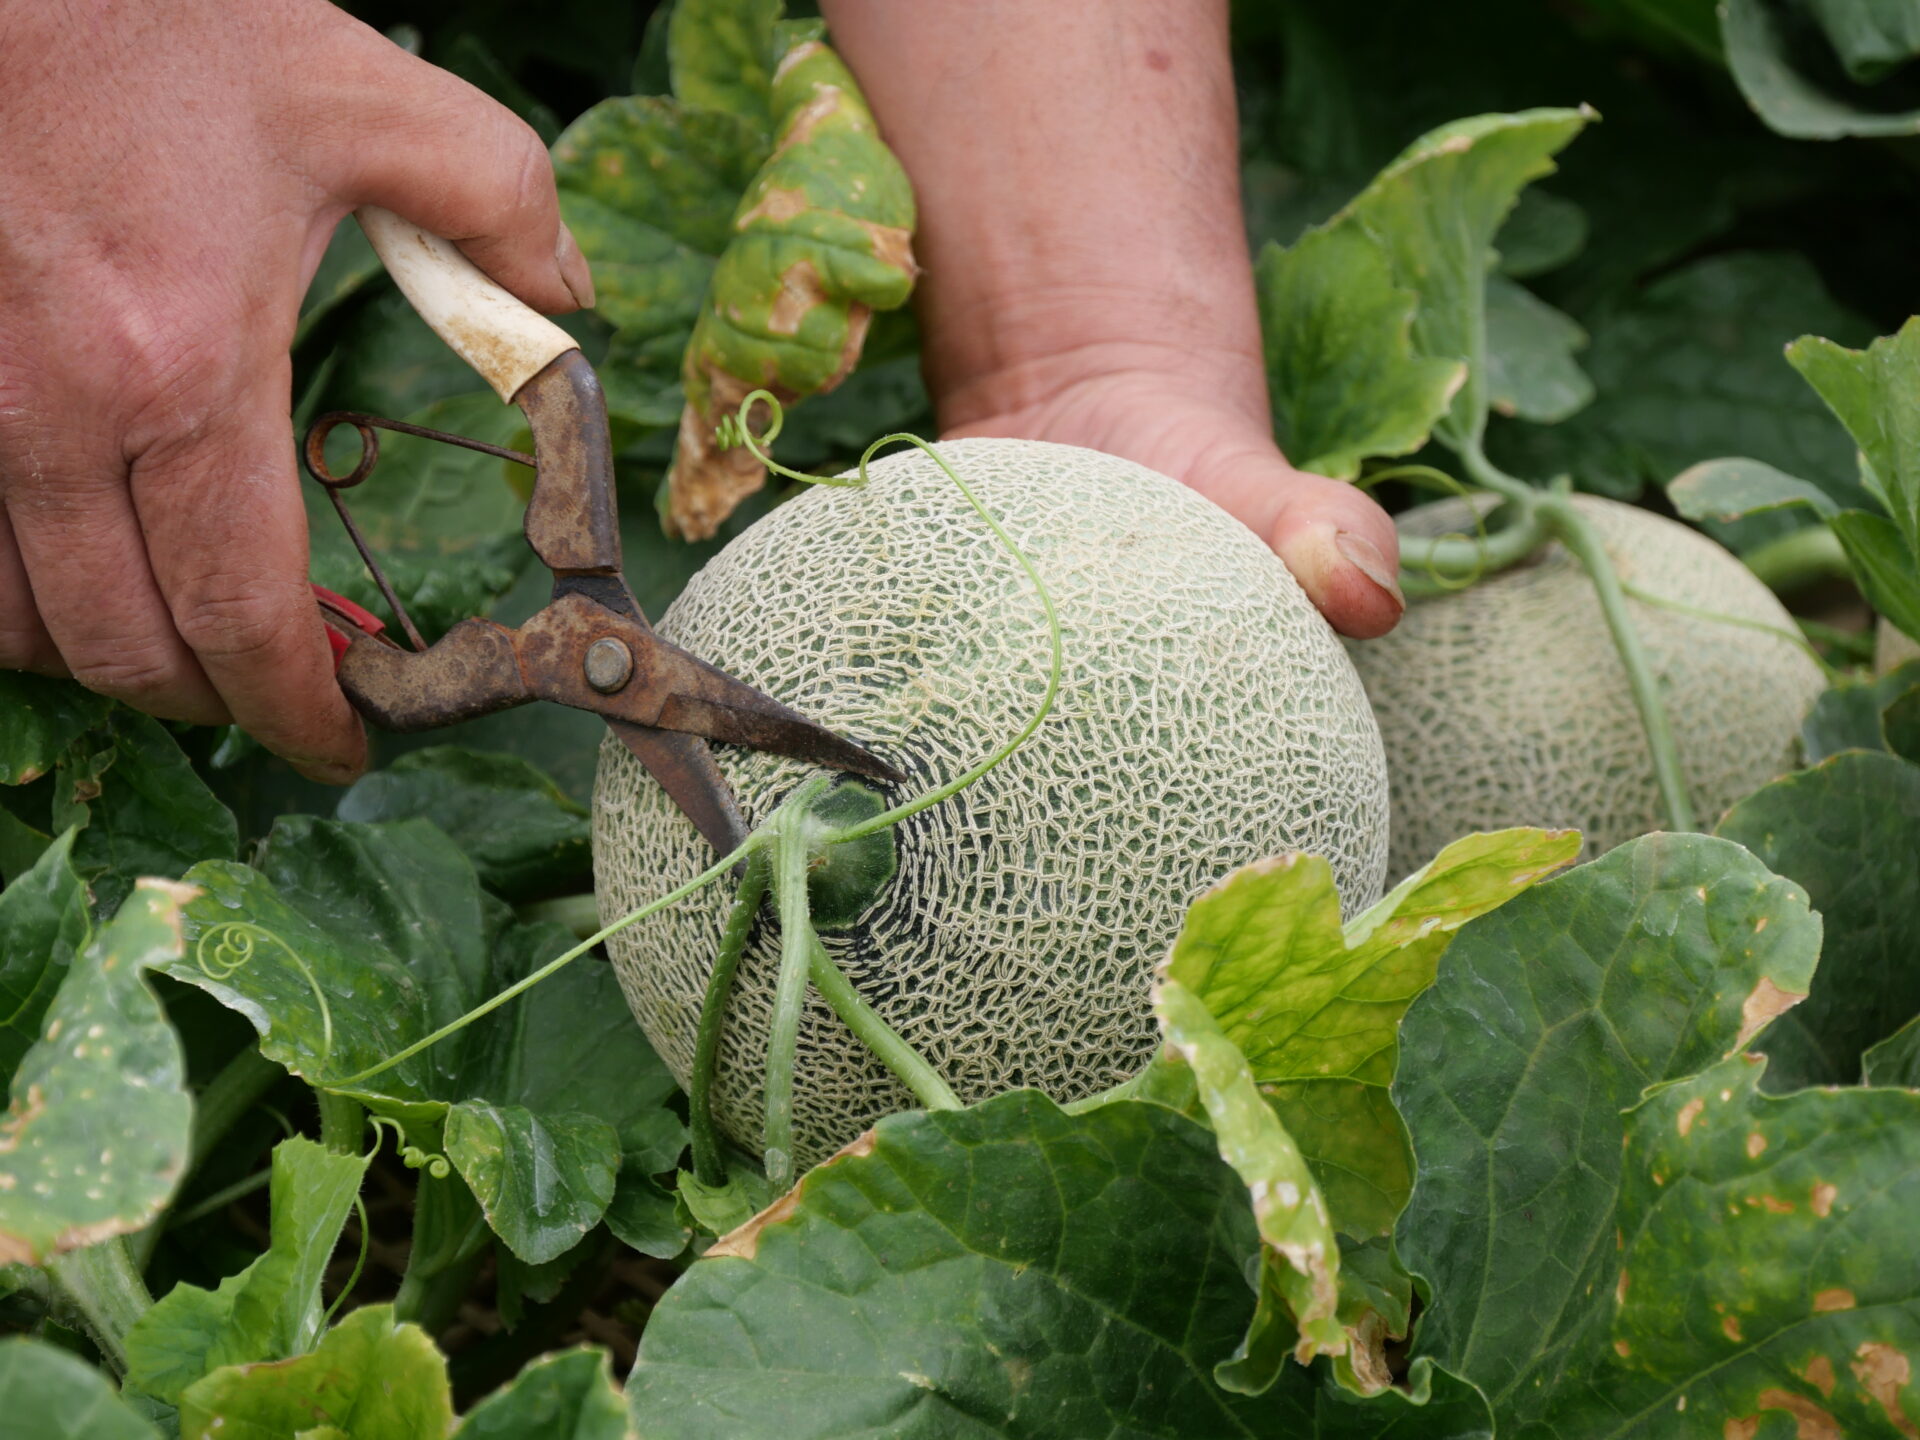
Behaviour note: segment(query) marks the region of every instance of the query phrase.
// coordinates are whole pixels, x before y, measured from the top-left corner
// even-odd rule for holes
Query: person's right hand
[[[592,299],[585,261],[560,222],[548,154],[532,130],[478,90],[405,52],[323,0],[162,0],[133,6],[97,0],[0,0],[0,506],[0,667],[63,675],[163,718],[239,725],[311,777],[345,782],[365,763],[360,724],[333,679],[330,651],[307,582],[308,543],[289,427],[290,343],[303,293],[336,223],[359,204],[374,203],[458,244],[481,268],[536,309],[560,314]]]

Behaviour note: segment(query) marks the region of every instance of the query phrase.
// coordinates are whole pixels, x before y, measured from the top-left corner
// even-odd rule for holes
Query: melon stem
[[[958,1110],[964,1105],[929,1062],[883,1020],[860,996],[815,933],[810,958],[810,974],[814,985],[855,1036],[908,1088],[927,1110]]]
[[[710,975],[700,1015],[692,1073],[689,1079],[689,1125],[696,1178],[712,1187],[726,1183],[724,1149],[712,1118],[712,1089],[717,1069],[727,1003],[737,970],[769,883],[769,864],[763,851],[748,860]]]
[[[1588,572],[1621,661],[1642,723],[1670,828],[1677,832],[1692,832],[1696,825],[1667,711],[1656,677],[1631,616],[1619,576],[1594,527],[1563,495],[1543,496],[1538,504],[1547,526]]]
[[[772,883],[781,932],[781,945],[766,1056],[763,1147],[765,1174],[776,1190],[787,1190],[793,1179],[793,1103],[798,1040],[808,986],[812,945],[818,943],[811,919],[807,878],[810,857],[806,827],[801,823],[805,806],[828,785],[824,778],[815,778],[797,789],[768,824],[773,833]]]

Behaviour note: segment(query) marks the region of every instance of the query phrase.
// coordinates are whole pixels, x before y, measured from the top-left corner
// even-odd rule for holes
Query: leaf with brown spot
[[[1806,1090],[1775,1099],[1759,1089],[1763,1059],[1737,1055],[1691,1078],[1657,1089],[1630,1116],[1619,1211],[1629,1238],[1625,1260],[1639,1280],[1616,1314],[1613,1333],[1631,1345],[1629,1368],[1656,1384],[1644,1400],[1624,1376],[1610,1386],[1613,1402],[1632,1394],[1632,1411],[1682,1389],[1733,1417],[1780,1409],[1795,1415],[1802,1435],[1914,1438],[1913,1419],[1920,1411],[1908,1357],[1920,1351],[1920,1246],[1915,1245],[1913,1194],[1920,1185],[1920,1094],[1890,1090]],[[1807,1195],[1820,1185],[1832,1190],[1829,1206],[1745,1204],[1757,1174],[1775,1195]],[[1704,1103],[1690,1140],[1680,1141],[1673,1121],[1680,1111]],[[1747,1153],[1754,1133],[1767,1139],[1759,1162]],[[1670,1171],[1669,1184],[1656,1187],[1649,1178],[1655,1166]],[[1848,1357],[1848,1374],[1836,1373],[1831,1357]]]
[[[804,41],[781,58],[772,75],[769,97],[774,124],[773,149],[742,197],[685,354],[681,377],[686,396],[679,446],[669,477],[668,530],[693,539],[709,537],[764,475],[750,455],[718,448],[711,436],[749,390],[766,387],[785,404],[833,388],[850,373],[859,357],[873,311],[897,308],[908,299],[917,270],[910,249],[916,210],[907,177],[883,141],[855,80],[834,52],[820,41]]]
[[[171,1197],[187,1162],[192,1104],[185,1088],[182,1048],[145,975],[146,970],[178,958],[183,951],[180,906],[197,891],[166,881],[140,881],[116,917],[73,962],[48,1010],[41,1038],[22,1056],[12,1084],[12,1102],[0,1130],[0,1261],[40,1263],[49,1256],[139,1229],[156,1217]]]
[[[1611,1330],[1612,1317],[1685,1287],[1671,1268],[1650,1269],[1619,1202],[1628,1179],[1656,1195],[1689,1191],[1685,1166],[1696,1153],[1729,1144],[1739,1163],[1738,1184],[1714,1196],[1713,1228],[1792,1225],[1808,1216],[1774,1216],[1743,1201],[1763,1188],[1791,1201],[1805,1194],[1778,1178],[1781,1138],[1763,1123],[1730,1124],[1716,1087],[1687,1092],[1635,1120],[1640,1134],[1657,1131],[1664,1148],[1638,1158],[1627,1146],[1624,1115],[1650,1086],[1685,1077],[1734,1051],[1763,978],[1777,993],[1805,992],[1818,954],[1820,926],[1803,893],[1732,842],[1696,835],[1649,835],[1539,885],[1464,928],[1441,961],[1436,981],[1410,1008],[1400,1030],[1400,1065],[1393,1089],[1418,1156],[1418,1180],[1394,1236],[1402,1261],[1431,1288],[1414,1347],[1484,1389],[1506,1434],[1627,1435],[1679,1397],[1637,1368],[1658,1361],[1644,1336]],[[1733,1312],[1751,1340],[1757,1322],[1741,1296],[1694,1327],[1725,1345],[1720,1318]],[[1689,1236],[1688,1284],[1701,1265],[1705,1231]],[[1756,1130],[1770,1141],[1759,1163],[1745,1153]],[[1633,1276],[1623,1303],[1614,1298],[1622,1268]],[[1615,1339],[1628,1342],[1631,1362],[1615,1353]]]

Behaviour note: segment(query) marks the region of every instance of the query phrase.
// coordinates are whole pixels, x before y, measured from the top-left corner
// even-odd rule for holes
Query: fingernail
[[[562,222],[555,248],[555,257],[562,280],[577,303],[585,309],[595,305],[595,292],[589,265],[569,228]]]
[[[1391,598],[1398,610],[1404,611],[1406,602],[1394,569],[1376,546],[1360,535],[1343,531],[1336,533],[1334,540],[1335,546],[1344,558]]]

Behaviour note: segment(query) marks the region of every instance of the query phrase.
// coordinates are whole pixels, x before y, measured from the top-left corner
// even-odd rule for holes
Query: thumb
[[[1345,482],[1289,468],[1277,514],[1265,538],[1336,630],[1353,638],[1374,638],[1392,629],[1406,608],[1397,579],[1398,537],[1391,520],[1374,500]]]
[[[547,149],[529,125],[475,87],[364,28],[356,60],[332,91],[314,155],[313,173],[344,208],[376,204],[455,244],[493,279],[541,313],[560,314],[594,303],[592,282],[584,257],[560,218],[554,175]]]

